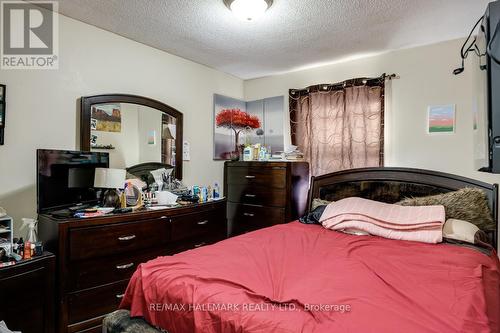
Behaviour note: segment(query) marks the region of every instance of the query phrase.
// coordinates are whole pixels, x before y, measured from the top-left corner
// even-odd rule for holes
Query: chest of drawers
[[[225,162],[224,190],[228,200],[228,223],[230,236],[278,224],[292,221],[303,215],[306,207],[309,179],[309,170],[307,162],[239,162]]]
[[[156,211],[149,211],[87,219],[55,219],[48,215],[40,215],[39,220],[39,233],[47,248],[57,253],[58,307],[57,329],[61,333],[102,332],[101,324],[104,316],[117,309],[131,276],[139,264],[163,255],[169,255],[217,242],[225,238],[227,234],[226,211],[226,201],[222,201],[179,208]]]
[[[12,266],[0,268],[0,320],[3,320],[9,328],[14,331],[21,331],[24,333],[54,333],[54,281],[55,257],[52,253],[45,252],[42,256],[34,257],[29,260],[23,260]]]

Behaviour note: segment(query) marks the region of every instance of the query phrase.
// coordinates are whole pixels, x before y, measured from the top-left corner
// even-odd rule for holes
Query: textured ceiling
[[[483,14],[489,0],[274,0],[274,4],[263,17],[253,22],[245,22],[237,20],[224,5],[222,0],[59,0],[59,10],[62,14],[182,57],[234,75],[244,79],[248,79],[286,72],[352,57],[464,37],[478,18]]]

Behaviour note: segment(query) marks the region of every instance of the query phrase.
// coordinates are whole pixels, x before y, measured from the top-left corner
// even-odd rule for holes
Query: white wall
[[[36,148],[79,149],[78,97],[108,93],[124,93],[142,95],[161,101],[184,113],[184,138],[191,142],[191,162],[184,162],[184,181],[189,185],[194,183],[207,184],[217,181],[221,184],[223,177],[222,163],[212,161],[212,134],[213,94],[217,93],[236,98],[243,98],[243,80],[149,47],[60,15],[60,70],[0,70],[0,82],[7,85],[7,115],[5,145],[0,147],[0,204],[15,218],[17,227],[21,217],[35,216],[36,206],[35,183],[35,152]]]
[[[476,172],[473,163],[473,118],[472,111],[477,102],[477,98],[484,94],[474,86],[477,69],[476,59],[470,59],[467,63],[466,70],[461,76],[454,76],[451,71],[459,65],[459,52],[463,39],[427,46],[396,51],[375,56],[281,75],[245,81],[245,99],[251,100],[280,95],[288,96],[288,90],[292,88],[302,88],[315,84],[337,82],[356,77],[376,77],[383,73],[397,73],[401,78],[388,83],[386,91],[386,166],[415,167],[442,171],[465,176],[493,183],[500,183],[500,176]],[[456,104],[456,133],[452,135],[426,135],[427,108],[430,105],[442,105],[445,104]],[[288,113],[285,112],[285,132],[289,133]]]
[[[139,113],[140,113],[138,127],[139,157],[140,163],[153,162],[161,162],[162,146],[162,113],[154,109],[146,107],[142,107]],[[153,145],[148,144],[148,137],[153,130],[155,133],[155,144]],[[205,128],[203,132],[208,132]]]

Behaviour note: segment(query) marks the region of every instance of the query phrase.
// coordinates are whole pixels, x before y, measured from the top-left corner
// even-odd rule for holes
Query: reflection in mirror
[[[176,118],[161,111],[147,106],[129,103],[110,103],[106,104],[95,104],[91,106],[90,129],[90,142],[92,151],[107,151],[110,155],[110,168],[128,168],[135,165],[151,162],[157,162],[175,166],[176,156],[176,128],[177,122]]]

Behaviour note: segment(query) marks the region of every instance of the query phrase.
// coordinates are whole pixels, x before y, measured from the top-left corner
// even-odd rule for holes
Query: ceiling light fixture
[[[266,10],[270,8],[273,3],[273,0],[223,0],[224,4],[232,11],[234,15],[241,19],[245,21],[251,21],[255,20],[264,14]]]

